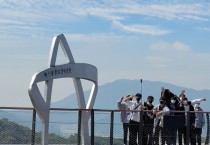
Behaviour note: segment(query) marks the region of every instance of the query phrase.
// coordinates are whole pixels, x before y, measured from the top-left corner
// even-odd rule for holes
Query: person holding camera
[[[128,114],[129,116],[130,112],[125,110],[129,110],[129,109],[125,103],[122,103],[123,99],[131,97],[129,96],[131,95],[126,95],[128,96],[124,96],[120,98],[122,99],[118,100],[117,105],[118,109],[121,110],[121,115],[120,113],[121,117],[121,121],[123,124],[123,139],[124,145],[127,145],[127,138],[129,130],[129,125],[130,119],[129,121]]]

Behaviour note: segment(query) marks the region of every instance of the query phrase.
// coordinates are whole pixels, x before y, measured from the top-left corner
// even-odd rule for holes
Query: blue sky
[[[0,3],[0,60],[1,73],[0,77],[1,97],[0,106],[31,106],[27,90],[33,74],[46,68],[51,44],[53,37],[63,33],[66,37],[76,62],[83,62],[95,65],[98,69],[98,77],[99,85],[119,79],[138,79],[168,82],[180,86],[197,89],[209,89],[210,83],[210,79],[209,75],[210,71],[210,40],[210,1],[204,0],[195,1],[193,0],[175,0],[171,1],[161,0],[152,0],[148,1],[140,0],[134,0],[130,1],[124,0],[80,0],[76,1],[62,0],[38,0],[34,1],[30,0],[1,0]],[[65,80],[55,80],[52,101],[56,101],[61,99],[74,92],[71,79]],[[59,52],[60,59],[58,59],[58,63],[63,63],[62,52]],[[85,89],[88,89],[90,83],[84,82]]]

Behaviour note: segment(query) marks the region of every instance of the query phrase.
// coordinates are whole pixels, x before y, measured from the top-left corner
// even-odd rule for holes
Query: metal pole
[[[142,103],[143,98],[142,91],[142,79],[140,79],[141,87],[141,94],[142,96],[141,101],[141,105]]]
[[[207,113],[206,113],[206,117],[207,125],[207,129],[206,136],[205,145],[209,144],[209,137],[210,127],[209,122],[210,122],[209,118],[209,114]]]
[[[94,109],[91,109],[91,145],[94,145]]]
[[[114,111],[111,111],[111,115],[110,126],[110,145],[113,145],[113,132],[114,118]]]
[[[77,140],[77,144],[80,145],[81,143],[81,118],[82,114],[81,110],[79,110],[78,115],[78,131]]]
[[[190,140],[189,142],[190,138],[190,112],[187,112],[187,119],[186,132],[186,145],[190,145],[189,144]]]
[[[139,126],[138,135],[138,145],[144,145],[142,144],[143,136],[143,111],[142,110],[138,113],[140,113],[140,120],[139,125],[138,128]]]
[[[31,145],[34,145],[35,143],[35,135],[36,121],[36,111],[37,110],[33,109],[32,123],[32,128],[31,141]]]

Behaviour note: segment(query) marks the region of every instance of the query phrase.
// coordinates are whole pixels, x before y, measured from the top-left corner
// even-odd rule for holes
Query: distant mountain
[[[127,96],[125,95],[132,94],[141,93],[141,88],[142,88],[143,101],[145,101],[148,95],[150,95],[154,96],[155,100],[154,99],[154,104],[157,104],[160,96],[160,93],[161,87],[167,88],[168,89],[175,94],[178,96],[182,89],[186,90],[186,95],[188,98],[190,100],[198,98],[205,98],[208,100],[205,102],[203,102],[202,106],[205,111],[210,111],[208,107],[207,106],[207,102],[209,101],[207,97],[210,93],[210,90],[197,90],[189,88],[187,88],[168,83],[157,81],[153,81],[143,80],[142,85],[142,87],[141,84],[139,80],[132,80],[120,79],[122,80],[117,80],[113,82],[107,83],[103,85],[99,86],[97,95],[94,107],[96,109],[116,109],[116,102],[123,96]],[[73,94],[57,102],[52,103],[50,107],[61,108],[78,108],[77,105],[76,94]],[[89,97],[90,90],[86,90],[84,94],[85,94],[85,98]]]
[[[126,95],[131,94],[141,93],[141,84],[139,80],[117,80],[112,82],[99,86],[97,95],[94,107],[96,109],[117,109],[117,102],[121,97]],[[161,86],[162,87],[172,90],[170,91],[179,96],[180,90],[186,90],[186,94],[189,99],[190,100],[203,97],[207,99],[207,101],[202,103],[202,107],[204,111],[210,111],[209,107],[207,105],[209,101],[207,97],[210,93],[210,90],[198,90],[182,87],[167,83],[156,81],[152,81],[144,80],[142,84],[143,101],[145,101],[148,95],[151,95],[155,97],[154,105],[157,105],[160,95]],[[77,132],[78,112],[73,111],[69,112],[65,112],[55,111],[52,110],[50,116],[50,121],[51,121],[49,129],[49,133],[56,133],[56,135],[64,136],[65,137],[70,134],[74,134]],[[28,111],[23,111],[21,114],[21,111],[12,111],[0,110],[0,118],[6,118],[19,124],[31,128],[32,118],[32,110]],[[95,134],[101,136],[105,137],[109,135],[110,131],[109,122],[110,124],[110,113],[105,112],[101,113],[96,112],[94,117],[95,121]],[[76,94],[73,94],[61,100],[51,104],[51,108],[78,108],[77,103]],[[120,112],[115,112],[114,117],[114,137],[121,137],[122,129],[120,118]],[[37,117],[36,131],[41,131],[41,126],[39,117]],[[89,96],[90,90],[88,90],[84,93],[86,100]],[[203,131],[206,132],[206,130]]]

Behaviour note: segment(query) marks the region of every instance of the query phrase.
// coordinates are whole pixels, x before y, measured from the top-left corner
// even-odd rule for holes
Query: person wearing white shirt
[[[166,140],[166,131],[163,126],[163,116],[166,115],[170,115],[170,110],[166,104],[166,101],[164,99],[160,98],[159,101],[160,104],[159,104],[153,108],[153,112],[156,116],[154,126],[155,127],[154,130],[154,145],[159,145],[159,134],[161,131],[161,143],[162,145],[165,144]]]
[[[124,98],[124,96],[120,98],[122,99],[118,100],[117,105],[118,109],[121,110],[121,115],[120,113],[121,117],[121,121],[123,124],[123,139],[124,145],[127,145],[127,138],[129,130],[129,125],[130,119],[129,121],[128,114],[129,116],[130,112],[125,110],[129,110],[129,109],[125,103],[122,103],[122,101],[126,98],[130,97],[130,95],[125,96]]]
[[[130,131],[129,138],[129,145],[137,145],[137,136],[139,132],[140,115],[140,110],[143,110],[143,106],[140,102],[140,101],[142,97],[143,96],[139,93],[138,92],[135,96],[131,96],[127,98],[126,98],[121,102],[125,104],[126,104],[131,111],[129,117],[130,122],[129,127],[129,133]],[[133,99],[134,97],[135,99],[135,100]]]

